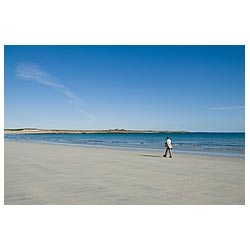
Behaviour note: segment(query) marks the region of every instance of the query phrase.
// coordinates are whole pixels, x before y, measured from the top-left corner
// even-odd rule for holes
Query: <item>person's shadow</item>
[[[141,154],[138,156],[149,157],[163,157],[161,156],[155,155],[145,154]]]

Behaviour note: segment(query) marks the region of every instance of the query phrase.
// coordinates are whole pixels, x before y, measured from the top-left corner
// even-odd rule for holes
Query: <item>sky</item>
[[[13,46],[9,45],[4,47],[4,94],[5,128],[25,128],[64,129],[110,129],[114,128],[168,130],[240,132],[245,131],[245,46],[158,46],[68,46]]]

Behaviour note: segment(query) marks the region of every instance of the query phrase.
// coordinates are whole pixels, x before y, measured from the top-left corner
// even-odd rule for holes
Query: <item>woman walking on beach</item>
[[[162,156],[166,157],[168,152],[169,152],[170,157],[168,158],[172,158],[172,143],[170,138],[168,137],[167,137],[165,145],[166,146],[166,150],[164,155]]]

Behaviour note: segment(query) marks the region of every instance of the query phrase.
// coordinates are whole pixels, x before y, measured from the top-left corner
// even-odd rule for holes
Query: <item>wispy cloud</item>
[[[21,63],[17,66],[16,71],[16,76],[19,78],[23,80],[31,80],[36,82],[40,84],[46,85],[53,88],[53,90],[57,91],[66,96],[69,98],[70,102],[74,107],[77,110],[84,115],[92,119],[95,117],[84,109],[84,104],[82,100],[73,93],[70,89],[63,85],[58,83],[58,80],[54,77],[48,73],[42,70],[38,65],[31,63]]]
[[[244,110],[245,108],[245,106],[237,105],[235,106],[228,106],[218,107],[214,107],[210,108],[210,110],[219,111],[233,111],[233,110],[237,111]]]

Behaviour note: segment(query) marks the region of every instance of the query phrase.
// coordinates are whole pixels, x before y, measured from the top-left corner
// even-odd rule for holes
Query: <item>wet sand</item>
[[[220,157],[184,154],[174,154],[172,159],[162,157],[163,152],[89,147],[16,142],[5,141],[4,191],[5,197],[5,204],[49,204],[53,205],[80,204],[92,205],[96,204],[103,205],[143,205],[166,204],[173,205],[184,204],[204,205],[215,204],[245,204],[245,158]]]

